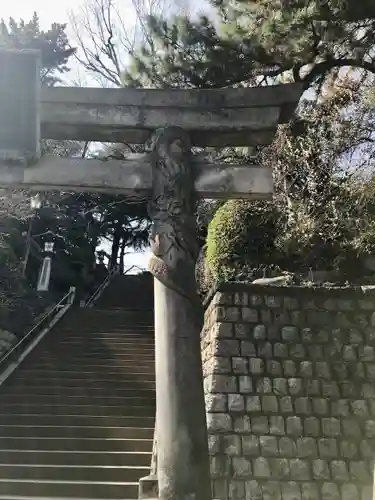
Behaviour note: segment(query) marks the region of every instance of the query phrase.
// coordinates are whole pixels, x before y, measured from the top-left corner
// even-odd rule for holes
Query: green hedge
[[[277,233],[277,212],[271,202],[259,201],[255,202],[239,200],[230,200],[220,207],[217,211],[209,225],[207,239],[207,262],[215,280],[220,281],[233,280],[246,267],[256,268],[273,264],[277,251],[275,244]]]

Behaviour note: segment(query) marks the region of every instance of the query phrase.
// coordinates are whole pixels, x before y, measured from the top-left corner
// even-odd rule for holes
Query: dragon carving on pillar
[[[149,212],[153,221],[153,225],[150,238],[151,254],[149,269],[153,276],[167,287],[192,300],[197,301],[195,277],[195,265],[199,250],[196,231],[194,185],[194,178],[190,163],[190,143],[188,135],[183,129],[176,127],[171,127],[156,131],[148,146],[151,155],[153,179],[153,187],[152,198],[149,204]]]

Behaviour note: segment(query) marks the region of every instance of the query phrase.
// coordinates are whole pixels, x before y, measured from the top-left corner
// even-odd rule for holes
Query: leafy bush
[[[263,201],[254,202],[239,200],[230,200],[218,209],[209,226],[207,238],[207,262],[215,280],[219,281],[232,280],[246,267],[250,266],[254,270],[264,266],[273,266],[278,251],[275,244],[277,232],[277,212],[272,203]]]

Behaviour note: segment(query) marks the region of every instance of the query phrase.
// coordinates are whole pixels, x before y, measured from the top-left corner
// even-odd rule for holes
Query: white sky
[[[47,28],[52,22],[59,22],[61,23],[68,22],[69,18],[68,13],[72,10],[77,8],[82,3],[78,0],[66,0],[58,1],[54,0],[50,1],[42,0],[14,0],[10,2],[1,2],[0,7],[0,16],[6,20],[10,17],[14,17],[18,21],[21,17],[26,21],[32,17],[34,10],[39,14],[42,29],[43,28]]]

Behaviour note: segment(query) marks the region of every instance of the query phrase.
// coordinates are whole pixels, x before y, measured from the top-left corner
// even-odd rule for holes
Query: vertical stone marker
[[[22,51],[6,51],[0,49],[0,61],[1,65],[0,78],[0,159],[20,164],[25,164],[35,161],[39,158],[40,140],[39,98],[40,74],[39,51],[26,50]]]
[[[231,198],[268,199],[273,196],[272,171],[258,166],[212,163],[191,154],[191,145],[208,146],[238,146],[270,144],[279,123],[287,121],[301,96],[301,85],[285,85],[265,88],[197,90],[178,90],[55,88],[42,89],[39,97],[39,63],[36,53],[23,51],[0,51],[0,187],[120,193],[146,197],[150,200],[150,213],[154,223],[150,241],[152,253],[150,269],[155,278],[156,391],[157,395],[156,464],[160,500],[211,500],[211,491],[200,344],[200,332],[203,316],[196,290],[194,269],[198,250],[194,212],[196,197],[227,199]],[[49,157],[39,158],[39,132],[45,139],[143,143],[150,138],[148,152],[122,161],[107,161]],[[140,494],[145,493],[141,483]]]

